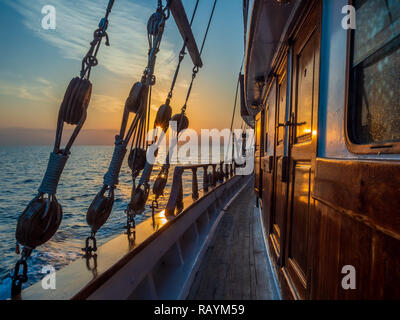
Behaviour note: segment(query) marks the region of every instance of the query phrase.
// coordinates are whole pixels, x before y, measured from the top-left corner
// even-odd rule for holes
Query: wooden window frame
[[[352,64],[352,59],[354,51],[354,30],[349,29],[347,32],[346,59],[346,67],[345,88],[344,121],[345,139],[346,145],[348,149],[351,153],[363,155],[400,154],[400,142],[387,142],[364,144],[358,144],[352,141],[351,136],[351,131],[349,128],[349,122],[351,118],[350,112],[353,101],[351,101],[353,96],[351,90],[358,89],[353,86],[355,85],[350,85],[350,81],[352,80],[353,71]],[[349,5],[353,5],[355,1],[349,0]]]

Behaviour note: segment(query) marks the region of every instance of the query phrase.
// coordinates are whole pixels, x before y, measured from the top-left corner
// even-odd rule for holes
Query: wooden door
[[[265,139],[264,167],[263,170],[263,192],[262,203],[265,229],[266,233],[266,239],[269,239],[272,229],[272,224],[274,200],[274,177],[275,169],[274,171],[275,161],[274,163],[275,155],[275,131],[276,97],[276,81],[274,79],[269,90],[265,103],[266,107],[265,125],[266,129]]]
[[[320,2],[318,2],[305,20],[295,40],[293,48],[293,99],[291,107],[291,113],[289,147],[289,186],[286,255],[284,271],[299,298],[304,299],[308,297],[310,285],[310,274],[309,247],[310,235],[311,195],[313,188],[313,182],[317,149],[318,121],[319,77],[320,53],[320,25],[321,11]]]
[[[288,87],[287,74],[287,64],[285,59],[277,78],[277,93],[276,116],[276,135],[275,142],[276,148],[275,152],[274,179],[275,190],[274,195],[274,204],[271,224],[272,228],[270,236],[270,241],[274,249],[279,266],[282,262],[283,252],[283,245],[285,229],[285,219],[287,204],[287,184],[288,180],[287,169],[287,161],[288,159],[286,150],[287,140],[287,134],[285,126],[287,115],[287,91]]]
[[[264,153],[264,124],[265,112],[264,110],[258,114],[255,119],[255,156],[254,161],[255,161],[254,165],[255,177],[255,191],[258,197],[262,198],[262,176],[263,176],[261,164]]]

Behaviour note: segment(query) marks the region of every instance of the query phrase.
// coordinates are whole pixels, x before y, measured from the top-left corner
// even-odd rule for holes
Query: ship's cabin
[[[400,204],[399,195],[400,181],[400,1],[370,0],[343,0],[289,1],[261,0],[254,2],[249,29],[244,86],[242,93],[244,120],[255,127],[255,191],[261,202],[260,210],[270,253],[285,297],[297,299],[400,298]],[[349,265],[355,274],[355,284],[348,288],[342,282]]]

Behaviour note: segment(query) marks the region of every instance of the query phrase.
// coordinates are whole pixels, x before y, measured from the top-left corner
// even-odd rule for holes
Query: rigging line
[[[145,142],[144,144],[145,138],[145,132],[147,125],[146,123],[147,115],[148,110],[144,110],[142,116],[141,127],[140,138],[140,142],[139,144],[140,148],[144,149],[144,148]]]
[[[194,18],[196,14],[199,2],[199,0],[197,0],[196,3],[191,19],[190,24],[190,26],[192,26],[194,19]],[[184,41],[187,42],[187,41],[188,40]]]
[[[101,19],[98,29],[94,33],[93,40],[90,44],[90,49],[82,60],[80,76],[72,79],[66,91],[59,110],[58,115],[56,137],[53,151],[50,155],[46,171],[36,197],[30,202],[18,219],[15,237],[17,241],[16,253],[21,254],[20,260],[16,263],[12,277],[11,294],[13,298],[21,293],[22,284],[28,281],[28,267],[27,260],[35,248],[49,241],[54,235],[59,228],[62,218],[62,206],[57,200],[56,195],[59,182],[70,154],[70,150],[81,129],[87,117],[87,109],[90,101],[92,90],[92,85],[89,80],[91,68],[98,65],[97,55],[99,50],[102,38],[106,36],[106,45],[109,46],[109,40],[106,32],[108,25],[108,18],[115,0],[110,0],[107,7],[107,11],[104,18]],[[65,123],[76,126],[71,136],[64,149],[60,149],[63,131]],[[23,246],[22,253],[19,252],[19,245]]]
[[[151,108],[152,96],[152,86],[150,86],[149,91],[149,96],[148,109],[147,122],[146,133],[150,132],[149,131],[150,119]],[[145,137],[146,143],[146,151],[149,145],[147,139],[147,137]]]
[[[240,76],[242,72],[244,64],[245,57],[245,53],[244,52],[241,65],[238,78],[236,89],[235,97],[234,106],[231,123],[230,130],[230,135],[228,147],[228,152],[229,150],[230,144],[232,141],[232,157],[234,153],[233,147],[234,147],[233,141],[234,137],[232,130],[233,130],[233,128],[236,111],[238,97],[240,82]],[[226,155],[225,160],[227,160],[228,155]],[[233,138],[232,136],[233,134]]]
[[[141,114],[140,119],[138,124],[138,128],[134,135],[132,139],[135,139],[135,146],[136,148],[140,148],[141,146],[141,142],[142,124],[143,124],[142,117],[143,117]]]
[[[169,8],[170,0],[164,10],[162,7],[162,1],[159,0],[157,11],[149,17],[147,28],[149,47],[147,65],[143,73],[141,81],[134,84],[126,102],[120,132],[120,136],[116,136],[113,156],[108,170],[103,179],[103,187],[92,202],[87,212],[87,221],[92,230],[92,235],[87,239],[84,251],[88,254],[97,250],[97,247],[92,247],[88,245],[88,241],[92,238],[95,242],[95,235],[108,219],[114,203],[114,191],[119,182],[119,177],[124,158],[127,151],[126,147],[132,138],[131,153],[133,144],[137,151],[132,155],[136,158],[127,161],[129,165],[136,168],[138,172],[142,170],[141,165],[135,166],[137,152],[143,159],[147,124],[146,120],[150,114],[149,100],[149,90],[155,83],[156,79],[154,73],[156,61],[164,31],[165,23],[170,16]],[[135,115],[126,133],[129,116],[132,111]],[[136,173],[131,175],[136,179]]]
[[[188,100],[190,96],[192,89],[194,80],[196,76],[199,71],[199,67],[195,65],[193,68],[192,79],[189,87],[184,106],[182,107],[180,117],[177,114],[178,118],[177,138],[180,132],[184,125],[185,121],[188,122],[187,118],[184,114],[186,109]],[[182,49],[179,55],[179,60],[172,83],[171,88],[166,101],[166,105],[169,105],[171,99],[173,94],[173,90],[176,84],[176,82],[181,65],[185,55],[185,50],[187,43],[188,39],[185,39]],[[202,51],[203,51],[208,34],[214,14],[217,0],[215,0],[213,8],[209,19],[207,28],[199,55],[201,56]],[[167,176],[169,168],[170,163],[169,162],[171,148],[170,146],[166,159],[166,163],[163,167],[161,172],[162,176],[157,178],[165,179],[163,176]],[[140,186],[148,182],[152,168],[152,166],[145,165],[150,169],[148,170],[145,169],[146,174],[143,174],[141,179],[139,183]],[[199,0],[197,0],[196,3],[190,24],[191,27],[193,22],[197,11]]]
[[[131,146],[130,150],[132,151],[133,149],[137,147],[137,145],[135,139],[133,138],[132,140],[131,138]],[[135,128],[133,135],[135,138],[137,129],[137,128]]]
[[[173,91],[175,87],[177,79],[180,69],[182,62],[186,53],[185,51],[188,39],[185,39],[183,46],[179,54],[179,60],[174,76],[169,93],[168,94],[167,102],[171,99],[173,95]],[[199,1],[200,0],[197,0],[196,3],[191,19],[190,26],[192,26],[193,22],[197,12]]]
[[[107,31],[109,23],[108,19],[115,1],[116,0],[109,0],[109,2],[106,11],[105,17],[101,19],[98,29],[94,33],[93,40],[90,44],[90,48],[85,57],[83,58],[82,63],[80,75],[81,79],[85,79],[89,80],[91,73],[91,68],[98,65],[97,55],[102,42],[103,37],[107,38],[106,39],[106,46],[110,45],[108,36]]]
[[[237,105],[238,95],[240,83],[240,73],[237,81],[235,97],[234,106],[231,123],[230,130],[230,135],[228,147],[228,151],[229,151],[229,147],[231,142],[232,142],[232,157],[233,155],[233,150],[234,142],[233,144],[234,135],[232,131],[235,117],[236,109]],[[227,160],[227,156],[228,156],[227,154],[225,160]]]
[[[200,53],[200,55],[201,57],[204,47],[208,34],[210,27],[214,14],[216,6],[218,0],[215,0],[214,3],[213,7],[208,24],[206,31],[201,48]]]
[[[237,104],[239,88],[240,84],[240,76],[242,72],[243,68],[245,55],[243,55],[241,67],[239,73],[239,75],[236,88],[235,98],[233,114],[231,123],[231,127],[230,128],[231,132],[232,132],[235,116]]]
[[[200,57],[201,57],[203,52],[208,35],[211,24],[214,16],[216,5],[218,1],[219,0],[215,0],[214,3],[210,16],[205,34],[203,40],[200,52]],[[193,86],[194,81],[198,72],[199,72],[199,67],[195,66],[193,69],[192,79],[189,87],[184,106],[182,108],[182,113],[184,113],[185,112],[187,108],[187,104],[190,97]]]
[[[145,70],[144,74],[142,78],[142,83],[147,82],[148,86],[148,90],[146,94],[146,107],[142,118],[141,119],[140,127],[137,134],[137,141],[136,145],[140,147],[142,150],[147,151],[149,144],[147,140],[147,135],[149,131],[151,112],[152,91],[152,87],[155,83],[154,69],[155,67],[156,56],[159,51],[162,38],[164,32],[165,24],[169,17],[169,9],[171,1],[167,1],[167,5],[163,10],[162,5],[162,1],[158,0],[158,7],[157,12],[150,17],[148,24],[148,35],[150,48],[149,50],[148,65]],[[143,177],[146,171],[142,173],[142,177]],[[159,17],[160,13],[162,17]]]

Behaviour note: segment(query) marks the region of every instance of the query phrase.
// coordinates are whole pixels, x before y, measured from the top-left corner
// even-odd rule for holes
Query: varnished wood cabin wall
[[[263,116],[257,118],[258,128],[262,128],[266,137],[273,135],[274,145],[267,145],[255,164],[258,177],[262,177],[262,182],[257,185],[261,193],[263,218],[272,260],[279,273],[278,277],[284,299],[400,299],[400,163],[394,161],[362,160],[333,160],[318,158],[316,145],[312,145],[313,155],[300,156],[295,160],[289,152],[289,179],[284,184],[285,191],[280,201],[286,204],[283,211],[284,235],[277,239],[274,224],[276,216],[277,178],[281,180],[281,167],[277,161],[277,125],[281,119],[276,111],[279,106],[279,88],[279,73],[277,71],[266,99]],[[306,234],[300,238],[301,244],[291,239],[294,217],[297,211],[293,209],[294,203],[296,166],[299,162],[301,166],[300,171],[307,168],[310,183],[301,196],[309,196],[308,208],[303,209],[302,214],[307,216],[307,228],[301,228]],[[297,31],[303,30],[313,15],[317,15],[316,23],[320,27],[321,13],[321,1],[312,1],[309,9],[294,34],[294,48]],[[356,272],[356,290],[346,290],[342,289],[342,268],[347,265],[355,266]],[[297,265],[290,253],[298,248],[305,250],[307,256],[301,270]],[[290,96],[291,112],[296,102],[296,89],[293,79],[291,83]],[[266,114],[270,119],[265,121]],[[272,139],[265,138],[267,143]]]

